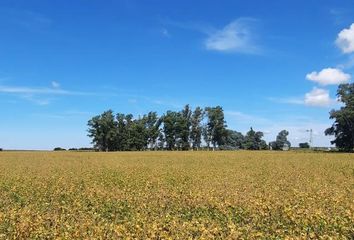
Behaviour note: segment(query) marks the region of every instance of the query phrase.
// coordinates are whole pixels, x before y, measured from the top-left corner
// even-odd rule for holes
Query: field
[[[115,153],[43,152],[0,152],[0,239],[129,239],[192,239],[196,238],[239,239],[354,239],[354,155],[347,154],[286,152],[241,152],[137,152]]]

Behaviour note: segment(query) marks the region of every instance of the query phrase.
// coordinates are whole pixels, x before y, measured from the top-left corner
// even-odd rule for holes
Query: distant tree
[[[78,151],[78,149],[76,148],[70,148],[67,150],[72,151]]]
[[[244,144],[244,148],[248,150],[264,150],[268,148],[266,142],[261,138],[265,135],[261,132],[255,132],[251,126],[250,131],[248,131],[245,137]]]
[[[163,150],[165,147],[165,138],[163,132],[160,132],[158,137],[157,146],[158,150]]]
[[[202,136],[203,128],[201,124],[203,120],[203,116],[204,114],[202,108],[198,107],[193,111],[193,113],[191,117],[191,128],[190,137],[192,148],[197,150],[200,148],[202,140]]]
[[[344,105],[338,110],[332,110],[330,113],[330,118],[335,120],[332,126],[324,131],[326,135],[334,135],[335,139],[331,143],[336,145],[337,148],[341,151],[348,152],[352,152],[354,148],[354,82],[349,84],[343,84],[339,85],[337,92],[337,96],[339,100]]]
[[[96,149],[92,148],[86,147],[82,147],[77,150],[82,151],[93,151]]]
[[[52,150],[54,151],[66,151],[66,149],[59,147],[57,147]]]
[[[0,151],[3,151],[2,147],[1,149],[0,147]]]
[[[128,132],[129,130],[129,136],[128,143],[129,141],[129,146],[128,150],[136,151],[140,151],[145,149],[147,145],[148,139],[146,132],[145,123],[143,118],[141,118],[133,120],[129,127]]]
[[[177,117],[176,128],[176,132],[178,148],[182,150],[189,150],[190,146],[189,135],[190,137],[191,125],[191,117],[192,113],[190,108],[189,105],[186,105],[183,110],[179,113]]]
[[[299,148],[310,148],[310,146],[308,142],[304,142],[306,143],[299,143]]]
[[[223,148],[228,149],[242,149],[244,144],[245,138],[241,133],[233,130],[227,129],[226,131],[227,133],[224,141]]]
[[[214,107],[209,107],[205,108],[205,110],[207,118],[207,126],[206,131],[207,131],[206,135],[209,137],[214,150],[217,146],[222,146],[225,139],[227,133],[226,130],[227,125],[224,119],[224,113],[222,107],[218,106]]]
[[[88,125],[89,127],[88,132],[88,136],[92,138],[92,144],[93,142],[95,148],[99,149],[101,151],[112,151],[116,150],[116,124],[112,110],[108,110],[101,114],[101,115],[93,117],[92,119],[88,121]]]
[[[116,116],[116,122],[117,120],[116,127],[116,136],[115,141],[116,149],[119,151],[126,151],[130,150],[130,138],[129,133],[130,135],[130,130],[129,130],[132,124],[133,119],[133,115],[131,114],[126,115],[119,112]]]
[[[287,139],[288,134],[289,136],[289,132],[285,130],[283,130],[279,132],[276,138],[276,141],[270,143],[272,150],[283,150],[286,144],[290,149],[291,144]]]
[[[163,126],[163,130],[164,140],[166,144],[166,148],[169,150],[175,150],[175,149],[177,145],[177,124],[179,116],[179,113],[172,111],[167,111],[167,112],[162,118]]]
[[[206,144],[206,147],[209,151],[210,149],[211,141],[212,137],[211,134],[212,134],[209,130],[207,124],[203,124],[202,129],[202,135],[204,140]]]
[[[144,116],[145,127],[146,129],[146,133],[148,144],[147,148],[153,150],[155,150],[157,147],[157,143],[160,132],[160,126],[162,121],[161,120],[158,116],[156,112],[150,112],[146,115],[148,116]]]

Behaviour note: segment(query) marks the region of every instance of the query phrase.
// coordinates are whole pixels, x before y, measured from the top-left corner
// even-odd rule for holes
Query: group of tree
[[[223,108],[219,106],[202,108],[197,106],[194,110],[188,104],[180,111],[168,111],[160,116],[154,111],[136,118],[131,114],[126,114],[120,113],[114,114],[112,110],[105,111],[101,114],[94,117],[88,121],[88,135],[91,139],[95,149],[99,151],[130,151],[153,150],[198,150],[203,147],[209,149],[236,149],[259,150],[269,149],[267,143],[262,139],[264,135],[261,131],[254,131],[252,127],[245,135],[241,133],[227,128]],[[286,139],[287,133],[285,139],[280,136],[279,141],[289,142]]]

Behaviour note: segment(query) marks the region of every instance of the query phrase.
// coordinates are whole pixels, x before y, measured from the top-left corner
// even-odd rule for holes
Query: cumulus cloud
[[[306,75],[306,77],[308,80],[316,82],[322,85],[335,85],[348,82],[350,80],[351,76],[350,74],[345,73],[341,70],[336,68],[326,68],[318,72],[314,71]]]
[[[251,25],[256,20],[241,18],[230,23],[224,27],[222,29],[210,32],[208,37],[205,42],[205,46],[207,50],[210,50],[222,52],[232,52],[247,53],[256,54],[260,52],[260,48],[254,43],[254,34],[251,30]]]
[[[325,89],[317,88],[316,87],[310,92],[305,94],[304,103],[306,105],[311,106],[326,107],[331,105],[336,102],[335,101],[333,98],[332,100],[329,94],[329,91]]]
[[[354,52],[354,23],[352,23],[350,27],[347,29],[343,29],[338,35],[336,40],[336,44],[342,51],[342,52],[347,54],[352,53]]]

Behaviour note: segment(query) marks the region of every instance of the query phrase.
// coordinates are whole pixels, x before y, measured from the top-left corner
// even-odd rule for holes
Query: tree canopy
[[[287,139],[287,137],[289,134],[289,132],[285,130],[283,130],[279,132],[276,138],[276,141],[274,141],[270,143],[270,148],[271,146],[272,150],[283,150],[286,146],[290,148],[291,144]]]
[[[328,135],[334,135],[335,139],[331,143],[336,145],[337,148],[341,151],[352,152],[354,147],[354,83],[349,84],[343,84],[339,85],[337,92],[337,97],[340,102],[344,105],[338,110],[332,110],[330,113],[330,119],[334,119],[334,123],[330,128],[326,129],[325,134]]]

